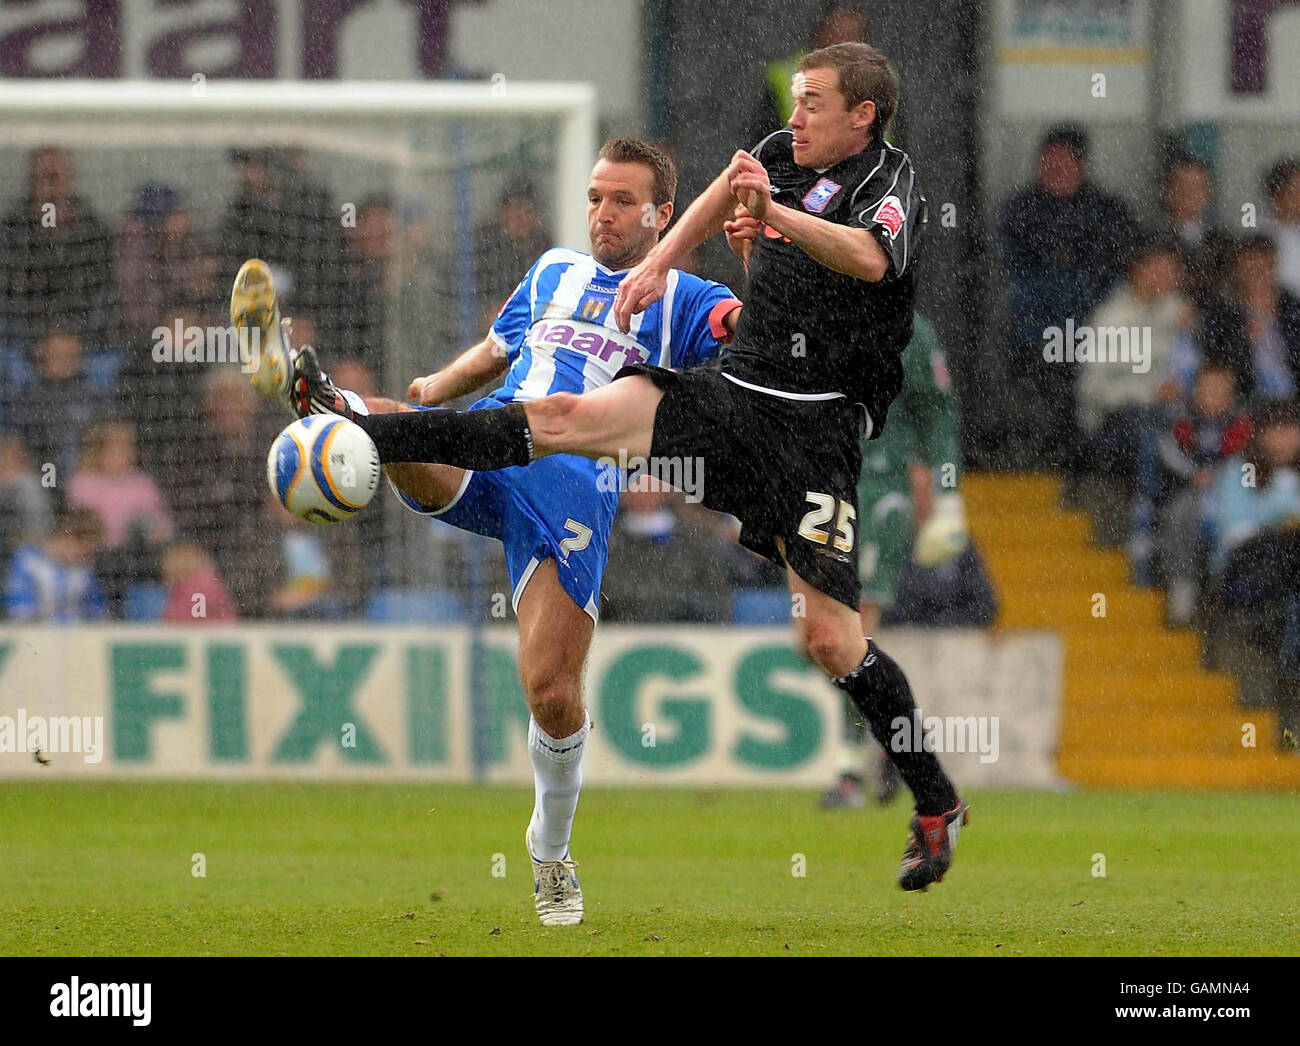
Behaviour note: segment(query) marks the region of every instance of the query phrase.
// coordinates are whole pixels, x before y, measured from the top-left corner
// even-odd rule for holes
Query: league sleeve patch
[[[801,201],[805,210],[811,213],[818,214],[823,212],[837,193],[841,190],[842,186],[826,177],[821,177]]]
[[[886,230],[891,240],[897,237],[905,223],[906,217],[902,203],[896,195],[889,195],[878,205],[870,221],[880,225]]]

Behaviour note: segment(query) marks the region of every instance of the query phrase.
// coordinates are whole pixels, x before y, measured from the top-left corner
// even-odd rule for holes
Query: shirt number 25
[[[798,530],[798,535],[823,546],[832,541],[834,549],[844,552],[852,552],[855,537],[854,524],[857,509],[848,501],[838,501],[838,515],[836,511],[837,499],[829,494],[808,491],[805,500],[814,506],[801,520]],[[836,533],[833,539],[824,526],[834,517]]]

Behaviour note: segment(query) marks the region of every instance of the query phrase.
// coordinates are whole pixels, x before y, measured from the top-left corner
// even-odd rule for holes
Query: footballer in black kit
[[[856,490],[861,468],[860,435],[879,435],[903,382],[902,354],[911,337],[915,283],[913,262],[925,221],[925,205],[908,155],[876,136],[867,149],[823,170],[802,168],[794,162],[789,129],[770,134],[752,152],[769,174],[773,202],[797,207],[824,220],[870,230],[890,258],[890,273],[875,284],[830,269],[768,227],[752,253],[744,307],[732,346],[719,365],[680,373],[646,365],[627,366],[617,375],[644,374],[665,392],[656,413],[651,455],[663,459],[702,458],[704,465],[703,504],[741,519],[741,542],[759,554],[791,567],[806,581],[856,611],[860,600],[856,531]]]

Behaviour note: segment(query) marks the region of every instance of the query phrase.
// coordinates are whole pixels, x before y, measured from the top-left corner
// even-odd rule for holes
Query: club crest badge
[[[837,193],[841,190],[842,186],[828,178],[823,177],[811,188],[802,201],[804,209],[810,213],[819,214],[823,212]]]
[[[575,317],[594,322],[600,322],[614,300],[607,293],[594,293],[588,290],[580,301]]]

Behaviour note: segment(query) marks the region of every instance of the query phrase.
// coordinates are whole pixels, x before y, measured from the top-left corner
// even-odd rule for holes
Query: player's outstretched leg
[[[959,828],[968,820],[968,808],[956,792],[934,754],[919,744],[903,749],[892,743],[897,722],[910,722],[916,707],[908,681],[899,666],[872,642],[862,638],[858,613],[809,584],[789,569],[792,592],[804,595],[804,615],[795,619],[805,654],[831,676],[835,685],[848,694],[912,792],[916,806],[906,851],[900,866],[899,883],[906,890],[922,889],[941,879],[950,866]]]
[[[520,671],[531,714],[528,745],[535,778],[535,803],[525,837],[534,876],[534,897],[537,914],[544,925],[575,925],[583,921],[583,898],[569,844],[582,781],[581,763],[590,728],[582,696],[582,672],[595,623],[573,601],[560,583],[554,559],[545,559],[537,566],[519,599],[518,612],[521,639]]]

